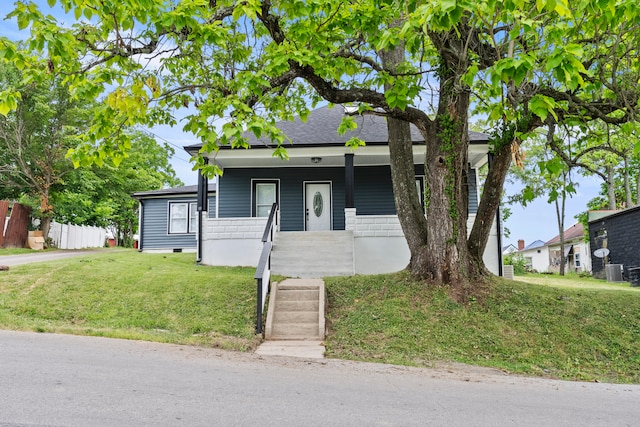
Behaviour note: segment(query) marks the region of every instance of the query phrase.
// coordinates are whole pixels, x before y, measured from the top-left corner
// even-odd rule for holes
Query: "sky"
[[[503,225],[510,231],[509,237],[503,237],[503,247],[512,244],[517,247],[517,240],[523,239],[526,245],[536,240],[548,241],[559,234],[555,209],[555,205],[547,203],[546,198],[540,198],[530,203],[525,207],[514,205],[510,206],[512,213]],[[182,131],[183,124],[179,123],[175,127],[159,126],[147,130],[159,141],[168,143],[175,151],[171,163],[179,179],[186,185],[195,185],[197,181],[197,173],[192,170],[192,165],[189,160],[190,156],[182,147],[200,142],[197,138]],[[577,176],[578,184],[577,193],[566,202],[565,230],[578,221],[573,217],[587,209],[585,204],[599,193],[600,183],[597,179]],[[2,20],[0,24],[0,35],[16,40],[22,37],[14,21]],[[513,194],[522,190],[520,186],[507,184],[505,190],[507,194]],[[36,3],[47,6],[45,0],[36,0]],[[52,15],[59,16],[63,14],[59,12]],[[5,17],[2,11],[0,17]]]

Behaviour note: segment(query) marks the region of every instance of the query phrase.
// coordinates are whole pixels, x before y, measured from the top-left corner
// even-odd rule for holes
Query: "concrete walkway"
[[[10,267],[24,264],[50,261],[72,257],[94,254],[104,252],[104,250],[97,249],[95,250],[46,250],[48,251],[30,253],[13,255],[0,255],[0,265],[8,266]]]
[[[294,340],[288,341],[281,340],[277,341],[265,341],[259,346],[255,353],[264,356],[280,356],[315,359],[323,359],[325,354],[325,349],[323,341],[310,341]]]

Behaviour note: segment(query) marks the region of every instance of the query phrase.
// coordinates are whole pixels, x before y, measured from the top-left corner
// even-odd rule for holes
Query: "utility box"
[[[605,264],[605,270],[606,280],[609,282],[623,282],[623,264]]]
[[[628,272],[629,280],[630,282],[632,287],[640,287],[640,267],[633,267],[628,269],[629,274]]]

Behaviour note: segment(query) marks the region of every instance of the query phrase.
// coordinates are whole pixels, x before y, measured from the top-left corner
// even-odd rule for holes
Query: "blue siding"
[[[395,215],[396,211],[391,179],[390,167],[386,166],[369,166],[365,167],[356,167],[354,171],[354,204],[358,215]]]
[[[251,217],[251,205],[252,179],[279,180],[279,190],[281,217],[281,230],[286,231],[296,231],[304,229],[304,182],[315,181],[332,182],[333,229],[344,230],[344,208],[345,204],[344,185],[344,168],[318,167],[316,168],[290,168],[276,169],[272,168],[254,169],[225,169],[224,175],[219,179],[219,218]]]
[[[336,167],[324,167],[292,168],[227,168],[218,183],[219,218],[251,217],[251,207],[252,179],[279,180],[279,191],[281,215],[281,230],[286,231],[298,231],[304,229],[304,182],[315,181],[332,181],[333,230],[344,230],[344,218],[345,196],[344,183],[345,179],[344,168]],[[355,178],[354,202],[358,215],[394,215],[396,211],[389,166],[361,166],[354,169]],[[474,170],[470,170],[469,179],[469,212],[474,214],[477,210],[476,176]],[[423,175],[423,165],[416,165],[416,175]]]
[[[142,230],[138,230],[142,237],[141,250],[160,249],[184,249],[196,247],[196,238],[194,233],[188,234],[169,234],[168,218],[169,216],[169,203],[178,202],[185,202],[189,203],[196,202],[196,195],[183,197],[150,198],[141,200],[143,207]],[[215,217],[216,200],[216,196],[209,196],[209,208],[208,217]]]

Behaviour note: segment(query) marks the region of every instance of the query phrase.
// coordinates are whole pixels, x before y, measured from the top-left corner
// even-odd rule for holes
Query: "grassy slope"
[[[455,361],[493,367],[516,373],[551,376],[569,379],[640,383],[640,289],[569,278],[525,276],[524,281],[553,280],[551,287],[496,279],[487,297],[464,306],[452,302],[445,289],[428,288],[401,274],[326,279],[329,302],[327,317],[330,329],[327,344],[329,357],[423,366],[439,361]],[[212,346],[244,350],[253,348],[257,342],[253,334],[255,286],[253,269],[195,266],[193,254],[143,254],[133,251],[120,252],[103,252],[59,261],[18,266],[0,274],[0,328],[72,333]]]
[[[639,383],[640,376],[640,289],[614,287],[610,290],[556,288],[495,279],[491,293],[482,301],[475,301],[466,306],[453,303],[444,289],[427,289],[423,284],[414,282],[405,274],[327,279],[329,306],[328,320],[331,330],[328,341],[328,353],[332,357],[413,365],[429,365],[432,361],[447,360],[499,368],[514,373],[552,376],[568,379]]]
[[[253,332],[254,292],[253,270],[246,268],[214,268],[195,265],[193,254],[142,254],[134,251],[104,253],[51,262],[15,266],[0,276],[0,327],[7,328],[106,336],[183,343],[192,343],[240,349],[251,348],[255,343]]]

